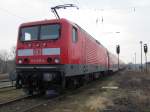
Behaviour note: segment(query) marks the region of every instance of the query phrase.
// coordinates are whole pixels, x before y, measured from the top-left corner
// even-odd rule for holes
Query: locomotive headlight
[[[60,63],[60,59],[59,58],[55,58],[54,61],[56,64]]]
[[[23,60],[22,62],[22,59],[18,59],[18,63],[21,64],[22,64]]]

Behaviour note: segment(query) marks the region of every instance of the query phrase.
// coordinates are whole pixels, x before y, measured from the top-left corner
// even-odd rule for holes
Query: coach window
[[[72,40],[75,44],[77,42],[78,38],[77,29],[74,27],[73,26],[72,33]]]

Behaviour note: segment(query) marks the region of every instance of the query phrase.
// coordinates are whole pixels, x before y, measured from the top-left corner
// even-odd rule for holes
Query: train
[[[86,82],[102,77],[100,76],[109,72],[114,72],[118,70],[118,58],[110,52],[97,40],[95,39],[78,25],[66,19],[62,18],[60,19],[56,19],[37,21],[25,23],[21,24],[19,28],[18,35],[16,51],[16,74],[17,72],[16,87],[18,88],[22,88],[29,94],[43,94],[50,90],[62,91],[66,88],[71,86],[76,87],[81,85]],[[120,60],[120,69],[123,68],[124,63]]]

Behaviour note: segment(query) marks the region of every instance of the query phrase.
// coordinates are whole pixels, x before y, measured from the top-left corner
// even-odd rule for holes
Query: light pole
[[[134,53],[135,57],[135,71],[136,69],[136,52]]]
[[[141,72],[143,68],[142,65],[142,41],[140,41],[141,47]]]

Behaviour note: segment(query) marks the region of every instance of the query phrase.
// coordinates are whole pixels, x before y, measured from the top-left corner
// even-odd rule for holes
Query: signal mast
[[[117,45],[116,48],[116,52],[118,55],[118,71],[120,69],[119,64],[119,59],[120,49],[120,45]]]

